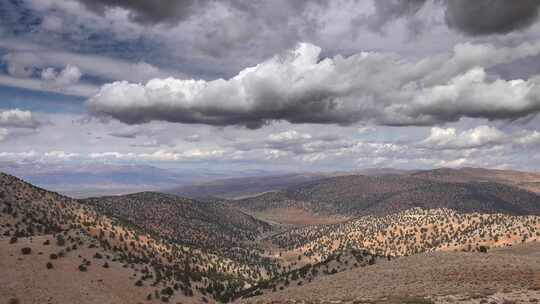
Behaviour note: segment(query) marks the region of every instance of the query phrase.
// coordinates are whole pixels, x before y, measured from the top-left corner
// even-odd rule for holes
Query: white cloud
[[[465,149],[476,148],[488,145],[502,144],[507,138],[507,136],[497,128],[483,125],[458,133],[455,128],[446,128],[433,127],[428,138],[426,138],[421,144],[437,149]]]
[[[511,119],[526,116],[540,111],[540,77],[523,80],[491,79],[484,70],[493,66],[540,53],[540,42],[522,44],[514,48],[496,48],[490,45],[457,45],[452,54],[436,56],[414,62],[396,55],[364,52],[347,57],[338,56],[321,59],[321,48],[304,42],[290,52],[269,59],[255,66],[244,69],[230,79],[205,80],[153,79],[144,85],[122,81],[104,85],[97,94],[89,100],[88,107],[96,115],[111,116],[127,123],[134,124],[157,120],[186,123],[200,123],[212,125],[243,125],[254,129],[273,121],[284,120],[294,123],[320,123],[349,124],[359,122],[371,122],[382,125],[432,125],[443,122],[456,121],[464,117],[496,119]]]
[[[73,65],[68,64],[65,68],[58,72],[53,68],[50,67],[43,70],[41,74],[41,78],[46,81],[51,83],[55,86],[61,87],[73,84],[78,82],[81,78],[82,74],[78,67]]]
[[[63,159],[67,159],[76,158],[80,156],[80,154],[78,153],[67,153],[64,151],[58,150],[56,151],[52,151],[44,153],[44,156],[48,158]]]
[[[536,131],[531,131],[525,132],[520,136],[514,138],[514,143],[527,146],[532,145],[540,145],[540,132]]]
[[[470,162],[465,158],[458,158],[460,159],[446,160],[440,160],[436,162],[435,166],[437,167],[441,167],[456,168],[465,166],[465,165]]]
[[[9,110],[3,110],[5,111],[0,110],[0,127],[26,128],[30,128],[34,129],[40,126],[41,124],[34,116],[31,111],[24,111],[17,109],[13,109]]]
[[[278,133],[271,134],[268,136],[268,140],[277,142],[288,141],[307,139],[311,139],[313,137],[309,134],[305,133],[300,133],[295,130],[288,130],[290,131],[285,131]]]

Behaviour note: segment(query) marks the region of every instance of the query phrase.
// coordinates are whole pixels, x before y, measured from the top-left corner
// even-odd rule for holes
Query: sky
[[[380,167],[419,169],[467,166],[540,171],[540,0],[472,0],[335,0],[273,0],[176,0],[5,0],[0,2],[0,163],[73,164],[148,164],[165,168],[210,168],[279,171],[330,171]]]

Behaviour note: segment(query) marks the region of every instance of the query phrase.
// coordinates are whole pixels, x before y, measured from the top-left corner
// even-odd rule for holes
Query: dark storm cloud
[[[153,24],[164,23],[175,24],[196,15],[200,15],[212,5],[218,3],[238,12],[256,24],[262,22],[268,27],[279,28],[287,24],[290,18],[303,17],[302,13],[311,5],[322,7],[328,6],[328,2],[320,0],[281,1],[254,1],[232,0],[221,1],[211,0],[181,0],[177,1],[165,0],[77,0],[97,14],[104,15],[107,9],[119,7],[128,10],[133,21],[144,24]],[[505,0],[432,0],[442,5],[445,10],[446,21],[449,27],[469,35],[479,35],[502,34],[526,28],[538,19],[540,0],[521,0],[517,1]],[[424,6],[429,0],[378,0],[373,2],[375,7],[375,13],[367,17],[360,17],[353,21],[354,26],[365,25],[372,31],[382,32],[385,25],[392,20],[404,17],[410,20],[408,26],[413,29],[418,26],[418,22],[413,22],[412,19]]]
[[[212,0],[154,0],[150,1],[146,0],[78,0],[89,9],[97,14],[104,15],[107,9],[114,8],[123,8],[130,12],[130,18],[136,22],[146,24],[169,23],[175,23],[180,21],[189,17],[200,9],[204,8]]]
[[[200,14],[212,4],[219,4],[224,5],[253,17],[261,17],[268,16],[281,18],[272,20],[275,24],[279,24],[292,15],[300,14],[309,4],[325,4],[327,1],[319,0],[277,1],[270,3],[263,1],[253,1],[231,0],[220,1],[214,0],[155,0],[151,1],[145,0],[77,0],[86,6],[90,10],[100,15],[104,15],[107,9],[114,8],[122,8],[130,11],[130,17],[133,21],[144,24],[173,23],[178,23],[196,14]],[[265,9],[268,5],[276,8],[271,10]]]
[[[538,0],[519,0],[515,1],[503,0],[432,0],[441,5],[445,11],[445,16],[446,22],[449,27],[465,34],[474,36],[496,34],[505,34],[517,30],[525,29],[532,24],[538,19],[540,3]],[[376,32],[382,32],[385,25],[390,22],[396,19],[403,18],[410,20],[430,1],[426,0],[413,0],[409,1],[391,0],[384,0],[382,1],[374,1],[375,9],[374,14],[365,18],[361,18],[357,24],[366,24],[369,29]],[[414,25],[414,22],[408,25]]]
[[[526,28],[537,20],[539,13],[540,1],[536,0],[456,0],[447,0],[446,19],[448,26],[470,35],[502,34]]]

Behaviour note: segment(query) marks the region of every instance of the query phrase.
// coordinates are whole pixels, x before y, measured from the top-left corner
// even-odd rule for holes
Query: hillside
[[[512,216],[501,214],[458,213],[447,209],[436,209],[426,210],[417,208],[385,216],[365,216],[343,223],[331,225],[302,227],[271,236],[268,240],[281,252],[295,253],[306,265],[296,270],[282,275],[251,289],[249,293],[241,293],[240,302],[251,303],[342,303],[461,303],[487,303],[479,300],[508,298],[526,301],[540,296],[540,263],[538,258],[540,235],[540,216]],[[359,260],[353,252],[364,252]]]
[[[291,281],[288,288],[262,291],[260,295],[239,300],[240,303],[307,303],[332,303],[409,304],[462,303],[476,304],[485,303],[537,303],[540,296],[540,244],[527,244],[491,250],[487,253],[469,252],[443,252],[427,253],[380,262],[368,267],[356,268],[329,276],[314,277],[310,283],[304,280]]]
[[[474,183],[448,183],[393,175],[377,176],[345,176],[308,183],[294,189],[264,194],[273,199],[272,210],[304,210],[303,213],[289,213],[290,217],[303,216],[304,224],[290,226],[269,224],[235,208],[233,202],[203,202],[155,192],[143,192],[128,195],[77,200],[36,187],[10,175],[0,174],[0,269],[6,269],[0,281],[0,298],[21,303],[49,302],[54,303],[154,303],[163,302],[182,303],[221,302],[277,299],[280,304],[297,291],[298,299],[338,299],[341,291],[336,285],[329,285],[326,291],[318,284],[330,279],[368,274],[387,278],[390,265],[417,263],[418,269],[427,272],[429,268],[413,258],[428,256],[440,257],[442,265],[458,263],[464,257],[488,257],[487,266],[500,260],[491,254],[502,248],[540,241],[540,216],[531,215],[511,215],[507,213],[527,212],[535,202],[526,200],[532,193],[506,185],[481,182],[484,196],[497,197],[512,209],[505,213],[473,213],[469,211],[440,208],[411,208],[398,212],[375,212],[371,215],[356,213],[328,216],[323,212],[334,212],[339,200],[332,198],[344,190],[343,199],[352,202],[361,190],[366,198],[381,197],[389,191],[393,194],[383,202],[401,194],[415,193],[417,185],[453,185],[479,187]],[[446,285],[436,280],[422,283],[423,272],[412,276],[404,274],[396,290],[354,291],[353,295],[377,298],[388,295],[401,297],[410,286],[416,295],[436,300],[435,296],[452,295],[462,291],[477,292],[478,288],[469,286],[474,274],[464,274],[465,280]],[[492,292],[504,292],[506,287],[532,288],[533,284],[524,283],[537,269],[526,260],[513,279],[494,285]],[[505,268],[493,267],[494,275],[513,275]],[[437,283],[429,293],[417,293],[423,287],[431,282]],[[446,276],[454,276],[453,268],[439,270]],[[258,216],[265,211],[263,203],[257,200],[262,211],[252,212]],[[306,225],[313,219],[318,219],[317,225]],[[312,214],[306,210],[323,210]],[[451,286],[457,287],[456,291],[449,292]],[[350,283],[342,283],[346,291]],[[426,278],[435,275],[428,271]]]
[[[130,222],[147,231],[155,233],[160,236],[174,241],[178,243],[191,245],[229,256],[240,258],[246,256],[247,243],[254,240],[260,234],[271,230],[270,225],[253,217],[222,203],[216,202],[210,203],[197,201],[172,195],[153,192],[144,192],[127,195],[92,198],[79,201],[95,208],[98,212],[113,216]]]
[[[324,178],[326,175],[322,173],[307,173],[305,174],[293,174],[270,176],[259,176],[244,178],[238,178],[224,179],[203,183],[173,188],[163,190],[165,192],[191,198],[214,198],[231,199],[255,195],[266,192],[284,189],[289,187]]]
[[[320,261],[336,253],[350,248],[357,249],[365,249],[380,256],[388,256],[392,257],[410,255],[426,251],[453,250],[478,251],[483,247],[487,248],[504,246],[524,242],[534,242],[540,240],[540,216],[511,216],[500,214],[460,213],[447,209],[432,209],[428,210],[417,208],[404,211],[384,216],[365,216],[339,224],[319,226],[311,226],[293,229],[272,236],[271,241],[284,250],[294,250],[314,259]]]
[[[307,183],[281,191],[266,193],[258,196],[230,202],[235,206],[263,216],[274,215],[271,219],[280,222],[280,218],[275,216],[276,210],[302,210],[314,217],[319,214],[349,217],[368,215],[382,215],[405,210],[416,207],[427,209],[446,208],[460,212],[503,213],[516,215],[533,214],[540,214],[540,196],[532,192],[506,184],[491,182],[450,182],[405,175],[394,175],[372,176],[350,175],[330,178]]]
[[[101,299],[123,299],[119,303],[131,303],[136,297],[138,302],[150,298],[155,300],[191,302],[210,301],[214,298],[225,299],[246,285],[254,282],[262,275],[264,266],[251,266],[195,247],[180,244],[161,237],[154,231],[147,231],[126,220],[111,217],[69,198],[35,187],[12,176],[0,173],[0,228],[1,256],[9,257],[2,261],[8,267],[10,276],[2,278],[9,284],[0,284],[0,299],[10,298],[33,303],[45,298],[58,300],[62,303],[70,303],[69,299],[81,298],[80,303],[102,303]],[[80,282],[85,287],[62,291],[60,296],[56,284],[69,281],[68,287]],[[35,278],[47,276],[51,272],[63,278],[53,282],[44,281],[36,282]],[[25,292],[29,282],[40,288],[41,293]],[[130,292],[131,287],[121,290],[112,287],[117,284],[121,286],[135,286],[138,291]],[[99,292],[101,296],[89,295],[92,290]],[[130,296],[125,298],[121,295],[129,292]],[[244,260],[249,261],[251,256],[247,256]],[[45,264],[51,262],[51,268]]]
[[[455,169],[443,168],[439,169],[415,172],[409,175],[419,178],[447,182],[458,182],[462,183],[473,182],[493,182],[505,184],[518,187],[533,192],[540,193],[540,173],[525,172],[509,170],[499,170],[479,168],[468,168]]]

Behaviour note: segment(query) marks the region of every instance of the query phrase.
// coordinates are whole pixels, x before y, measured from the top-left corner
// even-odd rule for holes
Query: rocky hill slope
[[[432,178],[426,178],[425,174],[421,176],[399,175],[369,176],[355,175],[335,177],[307,183],[281,191],[266,193],[258,196],[230,202],[232,205],[250,212],[259,213],[264,217],[265,213],[271,214],[277,210],[285,209],[294,210],[303,210],[313,215],[321,214],[326,215],[337,215],[351,218],[356,216],[371,215],[383,215],[418,207],[426,209],[448,208],[464,213],[474,212],[487,213],[502,213],[514,215],[536,214],[540,216],[540,195],[512,185],[488,181],[466,181],[455,182],[437,180]]]
[[[2,279],[10,284],[0,284],[0,298],[27,303],[35,303],[45,298],[58,300],[62,303],[69,303],[69,299],[80,298],[79,303],[102,303],[101,299],[124,299],[116,303],[141,302],[148,298],[157,301],[181,301],[197,303],[203,301],[226,300],[237,291],[258,281],[264,268],[233,260],[201,248],[178,243],[161,236],[158,230],[147,230],[123,218],[115,218],[101,212],[88,205],[84,205],[75,200],[35,187],[12,176],[0,174],[0,245],[1,256],[6,257],[2,269],[9,268],[9,276]],[[59,291],[55,284],[68,281],[81,283],[84,287]],[[44,277],[51,273],[63,277],[57,281],[35,281],[35,278]],[[102,296],[89,295],[89,290],[101,289]],[[40,289],[40,293],[26,292],[30,285]],[[127,288],[122,290],[112,288],[116,283]],[[126,293],[130,293],[129,297],[121,298]],[[119,281],[109,281],[108,278]]]

